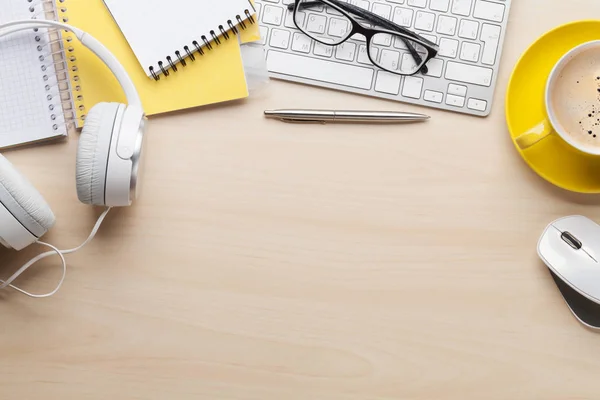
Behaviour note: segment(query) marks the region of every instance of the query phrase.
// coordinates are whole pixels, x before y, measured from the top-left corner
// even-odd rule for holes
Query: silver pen
[[[280,120],[284,122],[311,123],[309,122],[324,123],[388,123],[422,122],[428,120],[430,117],[426,115],[413,113],[388,111],[345,111],[341,110],[337,111],[329,110],[266,110],[264,113],[266,117]]]

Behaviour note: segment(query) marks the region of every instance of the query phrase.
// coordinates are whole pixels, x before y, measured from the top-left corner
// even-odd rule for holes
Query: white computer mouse
[[[600,329],[600,225],[584,216],[570,216],[553,221],[544,231],[538,243],[538,254],[550,270],[554,279],[570,309],[580,322],[591,328]]]

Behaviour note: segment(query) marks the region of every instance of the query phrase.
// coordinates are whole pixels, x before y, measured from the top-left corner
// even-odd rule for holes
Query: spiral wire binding
[[[240,15],[235,15],[236,23],[231,20],[227,20],[228,30],[222,25],[218,27],[220,34],[211,29],[209,39],[203,34],[200,38],[202,45],[195,39],[190,46],[187,45],[183,46],[183,51],[177,50],[174,53],[174,57],[170,56],[165,57],[166,63],[162,61],[157,61],[158,69],[155,70],[154,66],[147,67],[153,79],[159,82],[161,74],[167,77],[172,73],[177,73],[179,67],[184,68],[188,65],[188,61],[193,63],[197,60],[196,55],[205,56],[205,51],[203,47],[209,51],[213,50],[214,46],[218,46],[222,44],[223,40],[228,41],[231,37],[228,31],[237,36],[240,32],[238,28],[245,30],[249,27]],[[253,26],[256,22],[249,8],[244,11],[247,21]],[[250,3],[253,12],[256,12],[253,5]]]
[[[76,61],[74,56],[67,56],[60,31],[51,28],[43,35],[38,29],[34,29],[35,33],[34,39],[37,44],[37,49],[39,53],[40,69],[44,73],[43,78],[45,85],[49,116],[51,120],[53,130],[58,133],[64,129],[63,135],[67,134],[70,127],[75,123],[76,115],[72,93],[72,89],[79,91],[79,86],[71,89],[68,60]],[[32,20],[41,18],[59,20],[54,0],[22,0],[28,2]],[[62,4],[65,0],[58,0]]]

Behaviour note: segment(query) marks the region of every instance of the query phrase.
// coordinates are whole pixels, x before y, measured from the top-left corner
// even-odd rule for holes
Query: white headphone
[[[79,200],[86,204],[111,207],[129,206],[137,196],[138,171],[143,153],[145,118],[140,98],[132,81],[123,67],[110,51],[90,35],[72,26],[54,21],[21,20],[0,25],[0,38],[19,31],[42,28],[58,28],[73,32],[80,42],[98,56],[114,74],[123,89],[127,99],[128,105],[114,103],[99,103],[92,108],[87,115],[79,142],[76,165],[76,185]],[[49,206],[42,196],[13,166],[7,159],[0,155],[0,243],[6,247],[20,250],[36,242],[43,244],[53,249],[50,254],[58,253],[62,260],[65,268],[63,255],[73,251],[61,251],[38,240],[55,224],[55,217]],[[0,288],[9,286],[11,279],[7,280]],[[95,227],[97,231],[105,212]]]

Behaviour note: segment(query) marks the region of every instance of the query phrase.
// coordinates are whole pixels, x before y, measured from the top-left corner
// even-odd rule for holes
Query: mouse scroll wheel
[[[565,231],[561,235],[562,240],[566,242],[568,244],[573,248],[577,250],[581,249],[582,247],[582,243],[573,235],[569,232]]]

